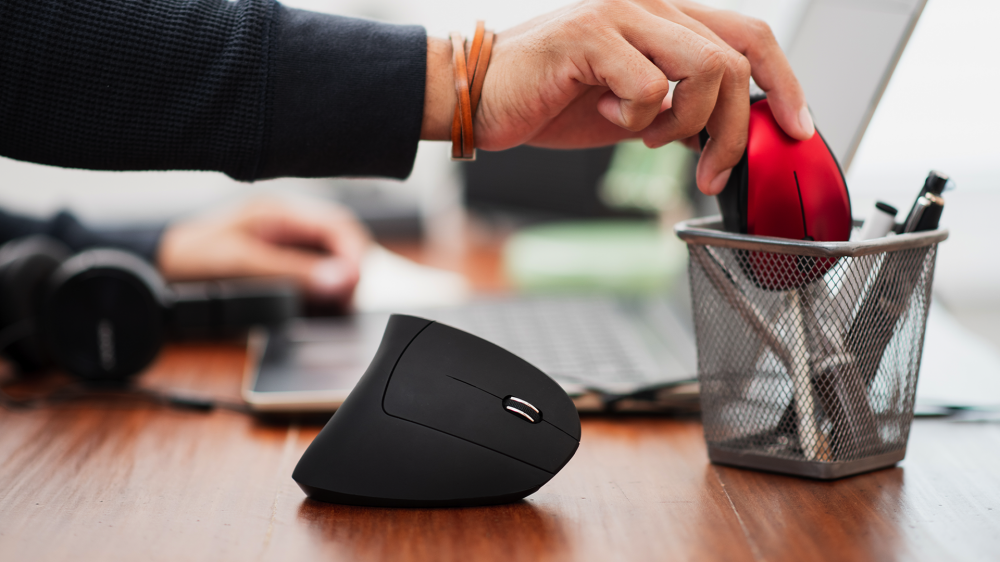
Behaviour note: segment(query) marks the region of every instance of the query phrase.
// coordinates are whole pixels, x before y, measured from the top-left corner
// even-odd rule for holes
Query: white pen
[[[880,257],[876,253],[872,255],[852,258],[842,277],[839,289],[833,300],[831,319],[834,324],[827,334],[840,343],[851,323],[871,273]],[[857,236],[857,241],[881,238],[893,231],[895,227],[895,218],[898,213],[896,208],[886,203],[878,201],[863,224]]]
[[[895,227],[895,218],[898,213],[896,208],[884,202],[879,201],[875,203],[875,207],[864,222],[858,234],[858,240],[869,240],[884,237]]]

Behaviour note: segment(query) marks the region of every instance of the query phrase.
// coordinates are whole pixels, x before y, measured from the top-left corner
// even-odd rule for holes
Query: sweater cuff
[[[413,166],[422,125],[426,70],[426,33],[421,26],[400,26],[297,10],[277,5],[272,36],[270,62],[272,118],[262,157],[259,179],[287,176],[307,177],[360,176],[407,177]]]

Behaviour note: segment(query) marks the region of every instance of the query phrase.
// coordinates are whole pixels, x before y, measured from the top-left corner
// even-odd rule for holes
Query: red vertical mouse
[[[751,101],[747,146],[743,156],[733,170],[725,188],[717,197],[726,230],[736,233],[814,241],[848,241],[852,226],[850,198],[840,165],[818,130],[809,140],[801,141],[792,138],[781,129],[774,117],[767,100],[756,98]],[[784,259],[773,254],[751,252],[748,257],[749,273],[760,287],[767,289],[788,289],[807,283],[824,274],[834,263],[835,259],[799,259],[793,256]],[[707,141],[707,136],[703,131],[702,142]]]

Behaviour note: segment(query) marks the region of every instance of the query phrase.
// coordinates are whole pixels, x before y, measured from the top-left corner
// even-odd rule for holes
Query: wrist
[[[449,140],[451,136],[451,126],[457,100],[452,64],[452,49],[449,40],[427,37],[427,57],[424,108],[420,140]]]

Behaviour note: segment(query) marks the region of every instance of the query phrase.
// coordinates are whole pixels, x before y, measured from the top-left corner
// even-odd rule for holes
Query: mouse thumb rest
[[[310,499],[350,505],[393,507],[445,507],[485,505],[517,501],[536,491],[567,463],[578,448],[580,435],[579,417],[571,400],[554,381],[518,357],[478,337],[432,321],[410,316],[392,315],[371,364],[354,389],[303,454],[292,476]]]

